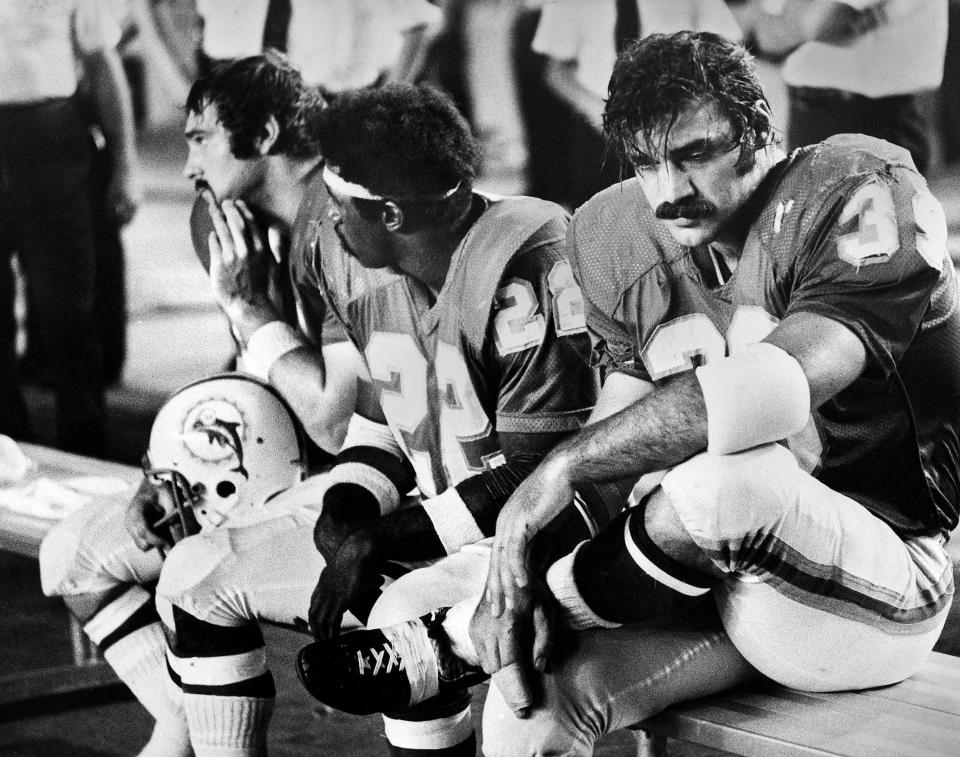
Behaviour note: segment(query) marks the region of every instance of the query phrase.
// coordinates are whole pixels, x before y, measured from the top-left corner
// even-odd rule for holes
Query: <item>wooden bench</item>
[[[74,664],[51,666],[25,673],[0,676],[0,707],[52,696],[85,692],[118,683],[113,671],[100,657],[71,614],[69,630]],[[26,456],[37,463],[37,468],[29,473],[24,483],[43,477],[59,480],[80,476],[110,476],[136,483],[142,474],[138,468],[77,455],[37,445],[20,444]],[[0,550],[34,558],[38,557],[40,542],[57,521],[32,516],[0,507]]]
[[[656,753],[666,736],[728,752],[755,757],[827,755],[911,757],[925,755],[960,756],[960,658],[934,653],[913,677],[896,685],[859,692],[821,694],[795,691],[767,682],[739,688],[726,693],[675,706],[637,726],[653,736],[644,746],[647,754]],[[0,676],[0,706],[44,696],[81,692],[118,682],[107,665],[100,660],[75,621],[71,624],[74,664],[43,669],[27,674]],[[137,468],[84,457],[25,443],[24,452],[39,465],[32,477],[46,476],[55,480],[84,475],[116,476],[134,483],[141,475]],[[0,508],[0,549],[36,558],[42,538],[55,522]]]
[[[659,737],[669,737],[749,757],[831,755],[874,757],[955,757],[960,754],[960,658],[934,652],[916,674],[900,684],[862,691],[825,694],[795,691],[769,682],[744,687],[670,708],[639,726],[655,737],[650,753],[656,753]]]

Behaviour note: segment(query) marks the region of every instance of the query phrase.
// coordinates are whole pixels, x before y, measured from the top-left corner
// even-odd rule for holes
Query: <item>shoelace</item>
[[[397,652],[389,642],[385,641],[382,644],[382,650],[377,647],[369,647],[369,655],[365,655],[363,651],[358,649],[356,652],[359,674],[363,676],[368,669],[373,677],[382,672],[388,674],[392,672],[395,666],[398,671],[404,669],[404,663]]]

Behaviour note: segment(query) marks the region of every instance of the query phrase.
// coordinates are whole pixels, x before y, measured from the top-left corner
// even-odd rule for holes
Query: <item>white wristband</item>
[[[370,492],[380,506],[380,515],[386,515],[396,510],[400,503],[400,494],[394,484],[389,477],[377,469],[365,463],[357,462],[346,462],[336,464],[329,473],[332,485],[339,483],[358,485]]]
[[[576,585],[573,575],[573,565],[576,553],[587,542],[583,541],[572,552],[553,563],[548,570],[546,576],[547,585],[560,606],[563,619],[567,626],[573,630],[583,630],[596,627],[609,628],[620,627],[620,623],[605,620],[597,615],[585,602]]]
[[[269,381],[269,371],[275,361],[285,353],[308,345],[290,325],[282,321],[272,321],[260,327],[251,335],[243,355],[243,363],[245,371],[265,381]]]
[[[454,554],[463,546],[477,542],[485,538],[474,518],[460,496],[455,487],[451,486],[439,495],[422,501],[421,505],[429,518],[447,554]]]

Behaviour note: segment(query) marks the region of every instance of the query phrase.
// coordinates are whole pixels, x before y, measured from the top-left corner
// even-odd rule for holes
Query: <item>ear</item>
[[[264,125],[260,139],[257,146],[259,153],[264,156],[270,153],[272,148],[278,140],[280,128],[275,116],[270,115]]]
[[[764,122],[764,127],[758,136],[763,137],[765,145],[771,141],[773,126],[773,117],[768,103],[762,99],[758,99],[755,104],[755,111],[758,118],[762,118]]]
[[[404,221],[404,214],[401,208],[395,203],[389,200],[384,202],[381,217],[386,228],[390,231],[395,233],[400,231]]]

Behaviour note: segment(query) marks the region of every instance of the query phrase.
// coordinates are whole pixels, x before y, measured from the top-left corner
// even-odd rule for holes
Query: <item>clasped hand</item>
[[[501,511],[498,517],[485,591],[471,622],[470,634],[484,671],[492,674],[504,698],[519,717],[524,717],[537,702],[531,683],[530,670],[544,672],[554,647],[553,602],[546,588],[531,572],[529,562],[533,537],[573,500],[573,490],[562,456],[548,456],[517,489]]]
[[[308,622],[316,639],[327,639],[339,635],[343,616],[364,594],[377,587],[381,579],[378,568],[380,563],[373,541],[361,530],[352,533],[341,540],[333,556],[327,557],[327,564],[322,571],[311,598]],[[321,550],[322,554],[339,539],[341,535],[332,535],[332,540]],[[315,539],[320,547],[321,541],[315,533]]]

